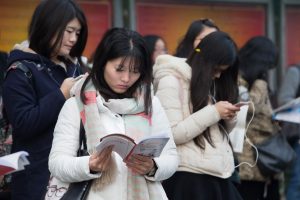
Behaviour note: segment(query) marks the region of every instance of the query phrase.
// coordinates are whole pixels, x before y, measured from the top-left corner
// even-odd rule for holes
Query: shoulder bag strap
[[[87,148],[86,139],[85,130],[81,119],[80,121],[80,127],[79,142],[79,148],[77,152],[77,155],[78,157],[83,156],[87,154]]]

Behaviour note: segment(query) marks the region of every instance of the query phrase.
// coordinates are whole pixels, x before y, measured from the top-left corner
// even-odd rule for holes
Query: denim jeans
[[[287,190],[287,194],[286,199],[289,200],[300,200],[300,143],[298,142],[293,146],[298,158],[296,160],[293,164],[291,171],[290,178]]]

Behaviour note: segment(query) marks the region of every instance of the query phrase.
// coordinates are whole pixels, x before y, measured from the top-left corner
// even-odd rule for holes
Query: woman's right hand
[[[225,120],[229,120],[235,117],[236,116],[236,112],[240,110],[240,108],[234,105],[227,101],[220,101],[218,102],[214,105],[219,113],[221,118],[221,119]]]
[[[70,91],[72,87],[73,87],[75,83],[75,79],[71,77],[67,78],[63,81],[63,82],[60,88],[60,89],[63,94],[65,98],[66,99],[70,98]]]
[[[103,172],[108,170],[110,166],[111,165],[109,165],[112,158],[111,158],[113,147],[114,146],[109,146],[99,153],[97,152],[93,153],[90,157],[89,162],[89,167],[91,172]]]

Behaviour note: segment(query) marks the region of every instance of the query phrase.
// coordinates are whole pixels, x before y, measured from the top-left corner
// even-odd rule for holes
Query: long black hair
[[[192,67],[192,74],[190,88],[191,101],[193,108],[193,113],[196,112],[206,106],[210,100],[210,97],[216,101],[228,101],[233,103],[237,101],[238,95],[238,88],[237,84],[238,70],[237,66],[238,62],[237,55],[237,48],[235,42],[231,39],[229,35],[221,31],[213,32],[208,35],[200,42],[186,62]],[[205,148],[204,138],[214,147],[208,128],[205,132],[194,139],[195,143],[201,148]],[[220,78],[213,80],[214,72],[224,65],[230,66],[221,74]]]
[[[50,58],[54,51],[60,47],[67,24],[74,19],[77,18],[81,26],[80,34],[76,43],[70,52],[70,57],[80,57],[82,54],[86,44],[87,40],[88,31],[87,24],[85,16],[83,12],[76,2],[72,0],[43,0],[37,7],[32,17],[29,27],[28,33],[30,42],[29,47],[39,54],[44,56]]]
[[[96,49],[94,56],[93,67],[89,75],[83,85],[81,92],[81,98],[85,103],[84,90],[89,80],[91,80],[96,88],[101,94],[105,99],[113,99],[130,98],[134,97],[135,92],[145,90],[144,95],[144,99],[145,113],[150,115],[152,107],[151,92],[152,70],[151,62],[148,49],[142,36],[138,33],[134,31],[123,28],[112,28],[105,33],[101,41]],[[123,63],[126,59],[130,59],[130,67],[135,71],[139,71],[140,75],[139,79],[123,94],[118,94],[111,90],[104,78],[104,73],[105,67],[107,62],[117,58],[123,58]]]

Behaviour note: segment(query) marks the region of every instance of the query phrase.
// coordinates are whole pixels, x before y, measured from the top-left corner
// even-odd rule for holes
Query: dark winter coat
[[[10,53],[8,61],[9,66],[13,66],[16,61],[19,61],[31,71],[27,75],[20,69],[11,67],[8,73],[3,86],[3,99],[8,118],[13,128],[13,144],[12,151],[15,152],[23,150],[28,152],[30,164],[22,171],[13,174],[13,199],[40,200],[44,196],[49,179],[48,160],[53,138],[53,131],[60,111],[66,99],[59,88],[66,77],[77,76],[81,73],[79,66],[71,63],[67,67],[67,71],[59,65],[57,65],[50,60],[37,54],[27,53],[19,50],[15,50]]]

